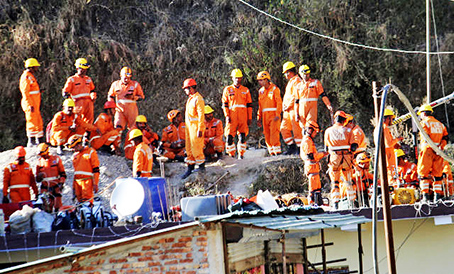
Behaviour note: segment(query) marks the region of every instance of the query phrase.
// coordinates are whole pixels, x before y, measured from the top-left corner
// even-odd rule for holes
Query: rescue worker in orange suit
[[[263,131],[265,138],[265,140],[269,154],[273,156],[281,154],[280,137],[280,129],[282,106],[282,101],[279,88],[275,84],[271,82],[270,74],[266,71],[261,71],[257,76],[258,83],[261,87],[258,94],[259,108],[257,114],[257,124],[259,127],[263,125]]]
[[[443,197],[443,190],[442,186],[444,161],[442,157],[436,154],[436,153],[428,144],[421,134],[420,137],[421,141],[417,167],[418,176],[420,179],[420,187],[423,194],[423,201],[429,201],[429,196],[430,186],[432,183],[434,195],[434,202],[436,202]],[[421,119],[420,123],[424,130],[433,142],[442,150],[443,150],[448,140],[448,134],[446,128],[442,123],[432,116],[433,110],[430,105],[426,104],[427,105],[422,105],[418,113]],[[432,177],[429,175],[432,175],[434,180],[432,182]]]
[[[359,125],[357,125],[353,116],[347,113],[347,117],[345,126],[351,129],[352,133],[354,137],[354,142],[358,144],[358,147],[355,151],[355,159],[358,154],[366,151],[367,145],[365,133]]]
[[[143,135],[142,131],[138,129],[134,129],[130,131],[128,136],[128,140],[134,144],[135,148],[133,159],[133,177],[151,177],[153,162],[153,153],[149,145],[144,142]]]
[[[226,121],[225,129],[225,133],[227,141],[226,149],[226,153],[232,157],[235,157],[235,151],[234,136],[238,133],[238,142],[237,146],[238,154],[238,159],[243,159],[247,148],[246,141],[246,137],[249,132],[249,126],[252,120],[252,101],[249,89],[242,85],[243,73],[238,69],[234,69],[231,73],[233,84],[224,88],[222,97],[223,109]]]
[[[373,184],[373,174],[369,170],[371,159],[370,154],[366,152],[362,152],[357,155],[355,159],[356,165],[354,166],[354,170],[352,179],[353,183],[353,189],[355,190],[358,202],[360,207],[369,207],[369,195],[368,190]]]
[[[214,110],[209,105],[205,105],[204,111],[205,115],[206,128],[204,138],[204,154],[207,159],[212,159],[216,158],[218,159],[222,158],[222,154],[224,150],[224,146],[225,144],[223,140],[224,131],[222,122],[220,119],[214,118],[214,113],[213,115]]]
[[[75,150],[72,158],[74,169],[73,192],[73,200],[76,199],[79,203],[87,201],[93,202],[94,194],[98,192],[99,172],[99,161],[97,153],[94,149],[86,146],[83,146],[81,137],[74,135],[68,140],[68,147]]]
[[[300,157],[304,162],[304,166],[305,174],[309,182],[310,204],[316,204],[320,206],[323,204],[321,193],[321,189],[322,187],[320,179],[320,165],[319,161],[329,153],[327,152],[318,152],[316,148],[315,143],[313,139],[320,130],[318,124],[313,121],[308,121],[306,125],[306,130],[302,141],[300,153]]]
[[[127,126],[130,130],[134,126],[136,117],[138,116],[138,109],[136,101],[140,101],[144,99],[144,94],[141,85],[137,81],[131,80],[132,74],[132,70],[128,67],[122,67],[120,74],[120,80],[113,82],[108,93],[108,101],[116,101],[116,107],[115,118],[114,123],[116,128],[121,128],[123,131]]]
[[[299,153],[297,147],[299,147],[301,143],[302,137],[302,129],[297,120],[296,120],[295,99],[297,95],[297,88],[298,84],[302,81],[297,73],[295,64],[292,62],[286,62],[283,66],[283,73],[285,77],[288,81],[283,99],[283,115],[281,124],[280,129],[282,137],[284,141],[288,146],[288,150],[283,154],[288,155]]]
[[[29,164],[25,160],[26,151],[23,146],[19,146],[14,149],[15,156],[17,157],[15,161],[9,164],[4,168],[3,181],[3,198],[2,203],[17,203],[31,200],[30,187],[31,187],[36,197],[38,194],[38,190],[36,184],[34,175],[32,170]],[[9,192],[9,198],[8,200],[8,190]]]
[[[332,203],[335,209],[338,209],[340,197],[339,182],[342,171],[347,185],[347,197],[350,205],[353,206],[353,202],[355,197],[355,193],[352,187],[352,183],[351,179],[352,173],[353,153],[359,145],[354,142],[354,137],[350,128],[344,126],[347,116],[344,111],[337,111],[334,116],[334,125],[330,127],[325,131],[324,142],[329,152],[329,175],[331,182],[331,195]]]
[[[397,169],[399,181],[399,185],[395,185],[394,187],[408,187],[419,188],[419,183],[417,173],[417,165],[407,160],[405,153],[402,149],[396,149],[395,154],[397,158]]]
[[[453,175],[451,169],[451,167],[448,161],[444,160],[443,169],[443,178],[445,190],[447,197],[454,195],[454,184]]]
[[[297,85],[297,91],[295,95],[295,111],[296,119],[300,124],[303,129],[308,120],[317,123],[317,107],[318,97],[321,97],[324,103],[330,112],[330,116],[333,117],[333,109],[329,99],[324,91],[321,83],[319,80],[310,78],[310,69],[308,65],[302,65],[299,69],[299,74],[303,80]]]
[[[63,111],[57,112],[54,116],[52,121],[51,134],[50,142],[52,146],[57,146],[57,154],[62,154],[62,150],[63,146],[68,140],[72,136],[74,135],[82,137],[86,130],[87,131],[95,131],[100,135],[100,131],[93,125],[85,122],[79,115],[73,112],[75,106],[75,102],[71,99],[66,99],[63,103]]]
[[[28,140],[27,147],[40,144],[40,138],[44,137],[43,127],[43,123],[40,111],[41,97],[41,91],[37,81],[35,75],[40,65],[35,58],[30,58],[25,61],[25,69],[20,78],[20,82],[19,86],[22,94],[21,106],[25,114],[26,124],[26,131]]]
[[[49,145],[45,143],[38,144],[38,152],[39,158],[36,167],[36,181],[41,183],[40,189],[40,193],[48,192],[50,195],[52,203],[51,204],[57,213],[59,209],[62,205],[62,192],[65,181],[67,177],[63,163],[60,157],[49,153]]]
[[[205,121],[204,111],[205,107],[204,99],[196,89],[197,88],[197,84],[195,80],[191,78],[185,80],[182,87],[188,97],[186,104],[185,119],[186,128],[185,147],[187,155],[186,160],[188,167],[187,171],[183,174],[182,179],[186,178],[194,171],[196,163],[198,164],[200,173],[205,171],[205,157],[203,151],[204,143]]]
[[[120,147],[121,137],[119,129],[115,129],[112,120],[114,116],[116,106],[114,101],[107,101],[104,105],[104,111],[106,112],[100,114],[95,121],[94,126],[100,131],[100,135],[95,132],[91,132],[90,137],[90,146],[96,150],[102,150],[110,153],[114,153],[117,155],[121,155]]]
[[[96,92],[94,91],[95,87],[93,82],[91,78],[86,75],[87,71],[91,66],[85,58],[80,58],[76,60],[75,65],[77,72],[75,75],[68,78],[62,91],[63,97],[67,98],[71,98],[74,100],[75,104],[74,112],[81,115],[81,117],[86,123],[93,124],[94,120],[94,101],[96,100],[97,96]]]
[[[134,129],[138,129],[142,131],[143,137],[142,137],[145,143],[149,145],[153,152],[157,148],[158,144],[159,138],[158,134],[152,131],[151,127],[148,125],[146,117],[143,115],[138,115],[136,118],[136,122],[134,126],[128,131],[127,136],[130,136],[131,131]],[[124,146],[125,158],[132,160],[134,155],[135,147],[133,143],[128,139],[129,140],[125,142]]]
[[[166,115],[171,124],[162,130],[161,147],[162,155],[172,160],[176,160],[183,163],[186,155],[185,144],[186,132],[186,128],[181,112],[178,110],[172,110]]]

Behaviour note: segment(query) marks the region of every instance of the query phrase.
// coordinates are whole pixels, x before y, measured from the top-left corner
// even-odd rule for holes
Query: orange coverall
[[[401,187],[416,187],[420,184],[418,183],[417,170],[417,165],[407,160],[405,160],[403,165],[398,165],[398,174],[401,185],[402,183]]]
[[[87,123],[80,118],[78,114],[73,114],[69,116],[62,111],[56,113],[52,121],[51,135],[50,142],[52,146],[56,146],[65,144],[70,137],[74,135],[78,135],[82,136],[85,131],[95,131],[96,127],[91,124]],[[72,125],[76,125],[76,129],[74,132],[69,129]]]
[[[363,205],[367,206],[369,199],[369,189],[373,184],[373,175],[367,170],[356,166],[353,173],[352,180],[353,183],[352,188],[354,195],[355,199],[357,199],[358,193],[363,196]],[[348,198],[348,190],[349,190],[347,182],[342,181],[340,185],[341,193],[341,199]]]
[[[285,143],[288,145],[292,145],[294,142],[299,147],[302,139],[302,129],[296,119],[294,106],[297,93],[297,88],[298,84],[303,80],[297,75],[293,76],[287,84],[285,93],[283,99],[283,116],[280,128],[281,133]],[[293,136],[291,135],[293,131]]]
[[[136,102],[139,99],[145,99],[144,94],[141,85],[136,81],[130,80],[126,86],[121,80],[118,80],[113,82],[108,93],[108,100],[112,100],[114,97],[116,101],[116,109],[114,121],[115,127],[119,126],[124,130],[126,126],[130,129],[135,125],[135,120],[138,115],[138,108]]]
[[[350,202],[355,199],[355,193],[352,187],[352,170],[353,156],[350,148],[354,141],[353,135],[350,128],[348,128],[337,122],[325,131],[324,142],[329,151],[329,174],[332,186],[331,187],[331,197],[334,202],[338,202],[340,198],[339,183],[341,172],[344,174],[346,182],[348,185],[347,195]]]
[[[186,126],[184,122],[181,122],[177,128],[174,124],[171,124],[162,130],[162,136],[161,140],[163,149],[164,149],[163,156],[173,160],[177,154],[184,157],[186,153],[184,142],[185,144],[186,135],[185,137]],[[171,147],[172,143],[174,144],[174,148]]]
[[[451,167],[448,161],[444,160],[443,174],[446,174],[445,183],[445,187],[447,188],[447,192],[448,196],[450,196],[454,194],[454,186],[453,175],[451,169]]]
[[[143,142],[144,142],[149,145],[153,152],[154,148],[155,149],[152,145],[152,143],[159,140],[159,135],[158,137],[157,133],[153,132],[149,126],[148,126],[143,130],[141,130],[143,135]],[[132,160],[134,155],[135,150],[136,148],[131,141],[127,140],[129,141],[125,141],[124,148],[125,158]],[[126,136],[129,136],[130,132],[134,129],[138,129],[136,125],[134,124],[130,129],[127,134]]]
[[[96,150],[100,149],[104,145],[109,146],[113,144],[116,149],[120,146],[121,138],[119,131],[114,128],[112,121],[109,115],[105,113],[101,113],[97,118],[94,125],[97,128],[101,131],[101,135],[97,134],[96,131],[92,131],[90,135],[90,146]]]
[[[302,129],[308,121],[313,121],[317,124],[317,107],[318,97],[324,93],[324,91],[321,83],[319,80],[310,78],[306,81],[302,81],[298,84],[296,88],[295,99],[295,111],[299,111],[298,112],[300,118],[299,122]],[[328,97],[322,97],[322,99],[325,103],[329,105],[329,101],[326,101]]]
[[[58,184],[63,184],[66,179],[66,175],[64,167],[62,161],[60,157],[55,155],[49,155],[48,159],[40,157],[36,166],[36,175],[43,173],[44,177],[41,183],[40,192],[49,192],[55,197],[54,202],[54,208],[57,209],[62,206],[62,199],[61,190]]]
[[[224,88],[222,98],[224,116],[230,119],[230,123],[226,122],[225,129],[226,138],[229,135],[234,136],[238,133],[247,136],[249,132],[248,120],[252,120],[252,101],[249,89],[241,85],[237,88],[233,84]],[[238,154],[243,156],[246,150],[246,144],[244,139],[242,143],[238,142]],[[226,153],[231,156],[235,156],[235,145],[226,144]]]
[[[137,177],[137,172],[141,172],[140,177],[151,177],[153,162],[153,153],[150,147],[145,142],[141,142],[135,149],[135,150],[133,158],[133,177]]]
[[[396,168],[397,166],[395,153],[394,151],[395,147],[398,143],[398,139],[397,139],[393,137],[389,128],[386,124],[383,124],[383,133],[385,145],[385,149],[387,164],[388,181],[392,184],[394,184],[395,178],[397,178],[396,172]]]
[[[206,129],[204,139],[204,154],[207,155],[214,155],[212,154],[223,152],[225,143],[224,143],[223,139],[224,131],[222,121],[218,119],[214,118],[209,122],[206,121]]]
[[[75,152],[73,156],[74,176],[73,187],[74,193],[79,203],[90,200],[94,197],[94,192],[97,192],[98,188],[99,176],[99,161],[98,156],[96,152],[93,148],[88,147],[84,147],[81,151]]]
[[[25,162],[19,166],[18,161],[14,161],[6,166],[4,169],[3,182],[3,195],[5,198],[8,194],[8,189],[10,193],[10,203],[17,203],[31,200],[30,190],[29,188],[31,187],[36,197],[38,195],[38,191],[33,173],[31,168],[29,164]]]
[[[315,144],[312,138],[308,135],[304,135],[301,145],[301,153],[300,157],[304,162],[304,168],[305,174],[309,181],[309,192],[311,193],[315,191],[321,191],[320,170],[320,166],[319,161],[326,155],[322,152],[317,152]],[[312,159],[310,158],[310,154],[312,154]]]
[[[417,170],[418,176],[421,178],[420,185],[422,193],[429,193],[430,184],[432,183],[432,179],[430,178],[430,174],[434,177],[433,186],[433,190],[435,193],[443,195],[442,183],[442,179],[444,163],[444,159],[433,151],[421,135],[421,141],[420,146],[421,148],[418,159]],[[443,149],[447,142],[447,136],[448,134],[445,126],[432,116],[425,116],[420,122],[420,123],[424,130],[429,136],[434,143]]]
[[[185,141],[186,139],[185,145],[187,156],[186,161],[188,165],[201,164],[205,162],[205,157],[203,152],[204,142],[205,122],[204,109],[205,105],[203,97],[197,92],[195,94],[189,95],[188,99],[186,103],[185,120],[186,127],[185,136],[186,134]],[[197,137],[197,134],[199,131],[203,133],[201,137]]]
[[[351,130],[353,135],[354,141],[354,143],[358,144],[358,148],[356,149],[354,153],[355,155],[361,152],[367,151],[366,150],[367,146],[366,137],[364,131],[357,125],[355,125]]]
[[[43,123],[40,111],[41,95],[40,89],[38,84],[33,74],[26,69],[20,77],[20,90],[22,94],[21,106],[24,112],[25,112],[27,137],[37,137],[39,138],[44,136],[43,127]],[[34,108],[32,113],[31,108]]]
[[[88,75],[81,76],[77,75],[77,74],[68,78],[64,87],[62,91],[63,96],[69,94],[74,101],[75,105],[74,112],[80,114],[82,119],[89,124],[93,124],[94,120],[94,105],[93,101],[90,96],[90,92],[94,92],[95,87],[93,81]]]
[[[263,130],[264,135],[266,144],[270,155],[277,155],[281,153],[280,138],[280,120],[282,109],[282,101],[280,93],[280,89],[273,83],[270,83],[269,88],[261,87],[259,91],[258,102],[259,100],[259,108],[257,114],[257,121],[262,120]],[[279,116],[279,119],[275,121],[274,118]]]

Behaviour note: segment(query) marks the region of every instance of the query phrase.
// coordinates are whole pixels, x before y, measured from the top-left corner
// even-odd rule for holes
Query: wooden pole
[[[309,273],[308,270],[308,266],[307,249],[307,243],[306,238],[304,238],[302,239],[303,247],[303,262],[304,274]]]
[[[359,224],[357,225],[358,235],[358,247],[359,265],[359,274],[363,274],[363,250],[362,241],[361,228],[361,224]]]
[[[282,238],[280,239],[282,246],[282,258],[283,270],[283,274],[287,274],[287,263],[285,247],[285,230],[282,234]]]
[[[325,240],[324,229],[321,229],[321,241],[322,247],[321,251],[322,255],[323,269],[323,273],[327,273],[326,255]]]

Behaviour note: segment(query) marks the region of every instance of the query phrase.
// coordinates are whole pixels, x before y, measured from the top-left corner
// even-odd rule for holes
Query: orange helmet
[[[104,109],[107,109],[116,108],[116,103],[113,101],[107,101],[104,105]]]
[[[167,117],[171,123],[173,120],[180,112],[179,110],[178,110],[172,110],[168,113]]]
[[[197,84],[195,80],[191,78],[189,78],[184,81],[183,86],[182,88],[184,89],[194,86],[198,85]]]
[[[271,80],[270,74],[266,71],[262,71],[260,72],[259,72],[257,76],[257,80],[262,80],[266,79]]]
[[[347,114],[343,111],[338,111],[334,114],[334,118],[336,118],[338,116],[342,117],[346,119],[347,119]]]
[[[128,67],[126,66],[122,68],[120,73],[120,77],[121,76],[131,77],[132,75],[132,70]]]
[[[346,114],[346,120],[344,124],[345,125],[346,125],[355,118],[350,114]]]
[[[69,148],[74,148],[78,143],[82,143],[82,139],[81,137],[77,135],[74,135],[70,137],[68,141],[67,146]]]
[[[314,121],[308,120],[310,121],[307,121],[305,126],[307,127],[305,128],[312,128],[317,132],[321,131],[320,130],[319,125]]]
[[[49,150],[49,145],[45,143],[40,143],[38,146],[38,155],[40,155],[40,156],[48,154]]]
[[[14,151],[17,157],[25,157],[26,153],[25,148],[23,146],[19,146],[15,148]]]
[[[367,163],[371,161],[371,159],[370,154],[366,152],[361,152],[363,153],[359,153],[356,158],[356,162],[359,163]]]

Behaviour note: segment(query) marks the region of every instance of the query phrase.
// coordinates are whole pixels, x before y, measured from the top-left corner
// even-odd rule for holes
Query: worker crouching
[[[186,155],[185,145],[186,133],[186,126],[183,120],[182,113],[178,110],[172,110],[167,114],[167,118],[172,123],[162,130],[161,146],[160,147],[164,156],[172,160],[175,160],[183,163]]]
[[[213,159],[217,158],[218,159],[222,158],[222,154],[224,150],[224,146],[225,144],[223,140],[224,131],[222,121],[214,117],[213,110],[210,105],[205,105],[205,115],[206,127],[204,139],[204,154],[207,159]]]

